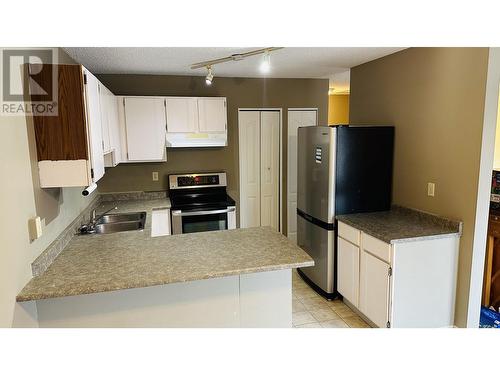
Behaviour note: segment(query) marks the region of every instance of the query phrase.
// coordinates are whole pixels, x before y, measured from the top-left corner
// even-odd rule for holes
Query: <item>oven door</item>
[[[190,211],[172,210],[172,234],[190,233],[231,229],[235,229],[235,207],[228,207],[224,209],[220,209],[197,211]]]

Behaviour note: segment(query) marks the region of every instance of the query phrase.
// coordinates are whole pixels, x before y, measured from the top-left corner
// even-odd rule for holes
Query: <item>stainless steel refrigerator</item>
[[[394,133],[394,127],[386,126],[341,126],[335,127],[314,126],[298,128],[297,243],[315,260],[315,266],[299,269],[299,273],[320,293],[326,297],[333,298],[337,295],[336,264],[336,215],[352,213],[381,211],[390,209],[391,197]]]

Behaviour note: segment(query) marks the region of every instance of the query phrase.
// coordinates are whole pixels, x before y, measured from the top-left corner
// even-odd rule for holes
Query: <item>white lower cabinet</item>
[[[386,327],[389,323],[389,301],[390,279],[390,266],[386,263],[365,251],[362,250],[360,260],[360,290],[359,307],[360,311],[379,327]]]
[[[420,327],[452,327],[454,323],[456,280],[458,259],[459,237],[454,235],[439,237],[425,237],[409,240],[396,240],[391,244],[384,242],[339,221],[338,230],[338,263],[337,271],[338,291],[346,300],[356,308],[372,323],[379,327],[403,328]]]
[[[359,295],[359,263],[360,251],[359,247],[351,243],[344,239],[339,237],[338,240],[338,271],[337,276],[339,293],[356,307],[358,307]]]
[[[152,221],[151,236],[154,237],[167,235],[171,235],[171,223],[170,208],[163,208],[161,209],[152,209]]]

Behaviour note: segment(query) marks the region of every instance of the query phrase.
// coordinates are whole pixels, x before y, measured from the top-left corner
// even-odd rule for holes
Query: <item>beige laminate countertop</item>
[[[144,287],[250,273],[310,266],[314,265],[312,258],[282,235],[267,227],[251,228],[156,237],[150,237],[151,217],[151,209],[171,206],[164,200],[103,202],[98,213],[110,207],[119,206],[116,212],[147,211],[146,225],[144,231],[134,231],[109,234],[99,234],[75,236],[68,245],[44,273],[30,281],[16,298],[18,302]]]

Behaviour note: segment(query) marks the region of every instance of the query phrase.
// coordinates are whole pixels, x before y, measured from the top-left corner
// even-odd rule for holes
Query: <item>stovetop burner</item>
[[[172,209],[181,210],[206,209],[209,208],[224,208],[235,205],[235,202],[225,191],[222,195],[220,192],[216,193],[210,193],[206,194],[189,192],[188,194],[177,194],[171,191],[170,196]]]
[[[226,208],[231,206],[235,206],[235,202],[226,192],[226,177],[225,173],[214,173],[210,174],[169,175],[170,189],[170,199],[173,210],[180,210],[184,211]]]

